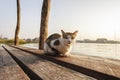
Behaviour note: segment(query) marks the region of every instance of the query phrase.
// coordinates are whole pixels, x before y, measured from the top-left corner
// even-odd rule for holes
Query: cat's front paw
[[[71,55],[69,54],[59,54],[60,56],[65,57],[69,57]]]

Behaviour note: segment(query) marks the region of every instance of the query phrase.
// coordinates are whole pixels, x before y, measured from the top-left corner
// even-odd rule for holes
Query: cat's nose
[[[68,41],[68,44],[71,44],[71,41]]]

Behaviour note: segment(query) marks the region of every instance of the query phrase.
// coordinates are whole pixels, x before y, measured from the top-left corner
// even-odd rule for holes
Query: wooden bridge
[[[120,61],[118,60],[114,60],[101,58],[86,56],[79,56],[61,57],[55,57],[44,55],[42,50],[40,50],[29,48],[17,46],[12,46],[2,45],[4,46],[0,46],[0,80],[120,80]]]

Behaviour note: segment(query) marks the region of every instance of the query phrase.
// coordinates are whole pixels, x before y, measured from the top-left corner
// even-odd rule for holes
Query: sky
[[[73,32],[77,30],[79,31],[77,38],[77,39],[81,40],[86,39],[96,40],[98,38],[106,38],[110,40],[120,40],[120,16],[120,0],[51,0],[51,6],[49,20],[49,35],[55,33],[60,33],[61,35],[61,29],[62,29],[66,32]],[[42,4],[43,0],[20,0],[21,10],[21,22],[20,35],[19,33],[20,38],[32,38],[39,37],[40,26],[41,16],[41,12]],[[0,35],[1,33],[3,37],[14,38],[15,29],[16,25],[17,16],[16,11],[16,0],[0,0]]]

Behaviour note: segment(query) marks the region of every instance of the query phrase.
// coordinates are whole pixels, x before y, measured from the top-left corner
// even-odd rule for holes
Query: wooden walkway
[[[24,72],[17,64],[5,50],[4,51],[2,47],[0,47],[0,80],[31,80],[29,78]]]
[[[5,46],[7,45],[0,47],[0,80],[120,80],[120,61],[107,59],[99,58],[84,56],[79,56],[61,57],[56,57],[48,56],[44,55],[42,50],[33,49],[31,48],[11,46]]]

